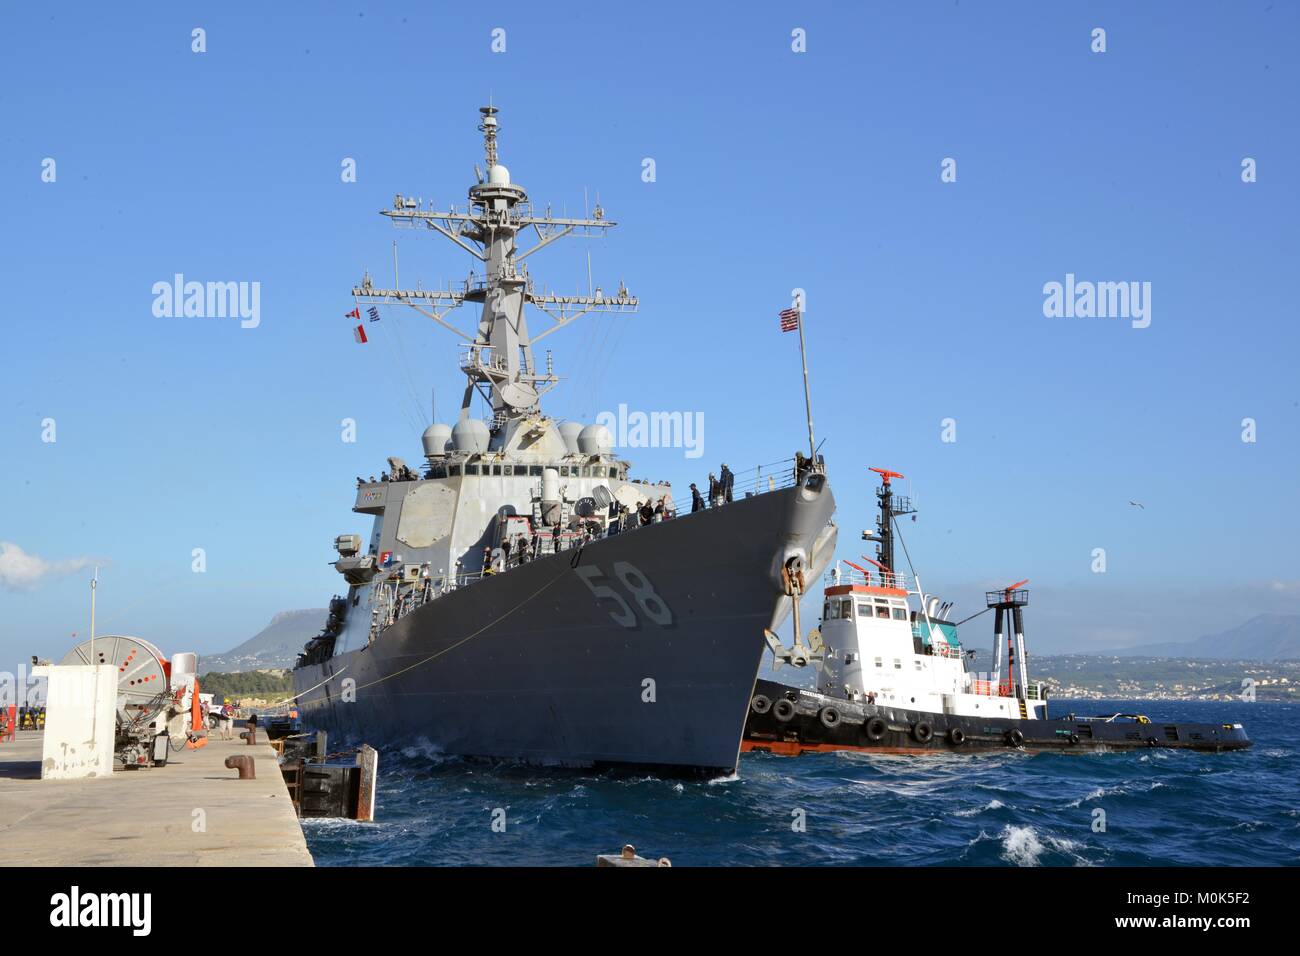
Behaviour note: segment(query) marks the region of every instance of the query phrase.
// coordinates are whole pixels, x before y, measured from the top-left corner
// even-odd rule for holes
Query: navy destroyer
[[[965,620],[993,610],[992,672],[976,673],[967,666],[974,652],[965,649],[951,615],[952,604],[924,591],[909,561],[910,575],[895,568],[897,517],[915,512],[910,498],[894,494],[892,480],[903,475],[876,467],[881,482],[876,492],[879,510],[876,530],[863,533],[877,544],[877,557],[862,556],[868,566],[841,560],[827,574],[821,624],[786,648],[769,632],[774,666],[814,667],[816,689],[791,686],[768,680],[757,681],[742,749],[788,755],[844,750],[883,753],[921,753],[1004,750],[1079,752],[1157,747],[1213,751],[1238,750],[1252,745],[1241,723],[1193,724],[1154,721],[1141,714],[1078,715],[1071,713],[1049,716],[1046,684],[1029,678],[1023,616],[1030,596],[1023,580],[985,594],[985,608]]]
[[[368,274],[354,290],[356,318],[390,304],[416,310],[461,339],[460,366],[468,381],[455,425],[432,424],[422,435],[423,464],[415,468],[394,456],[379,481],[358,479],[353,511],[374,521],[368,533],[338,535],[334,565],[348,587],[330,602],[328,623],[303,651],[293,674],[304,723],[375,743],[423,739],[443,753],[569,766],[630,765],[709,774],[733,772],[768,631],[794,612],[805,580],[815,580],[829,564],[835,546],[834,501],[820,458],[799,456],[793,464],[734,473],[702,509],[678,513],[668,484],[635,480],[604,425],[559,421],[542,412],[540,398],[558,383],[549,354],[539,369],[533,351],[539,341],[589,312],[633,312],[639,303],[622,284],[614,295],[558,296],[536,285],[523,260],[566,235],[598,235],[615,225],[598,205],[583,219],[536,211],[497,155],[498,109],[480,109],[486,166],[469,190],[467,207],[441,210],[400,194],[383,214],[397,225],[432,230],[475,258],[475,269],[464,282],[442,289],[378,288]],[[463,332],[446,315],[466,303],[481,308],[475,332]],[[476,395],[492,410],[487,421],[471,414]],[[530,310],[550,320],[540,332],[529,331]],[[516,246],[525,234],[536,240],[527,250]]]

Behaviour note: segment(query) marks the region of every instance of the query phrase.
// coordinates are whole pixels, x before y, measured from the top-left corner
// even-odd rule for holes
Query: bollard
[[[242,756],[233,756],[227,757],[224,763],[225,767],[229,769],[237,769],[239,773],[239,779],[255,779],[255,773],[254,758],[250,756],[244,755]]]
[[[254,745],[257,743],[256,736],[256,725],[249,723],[247,731],[239,733],[240,738],[245,740],[247,745]]]

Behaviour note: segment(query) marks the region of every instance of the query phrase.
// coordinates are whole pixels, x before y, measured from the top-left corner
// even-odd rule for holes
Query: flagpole
[[[815,464],[816,452],[811,405],[809,377],[803,323],[802,319],[803,311],[801,307],[797,311],[797,317],[804,384],[807,421],[810,450],[810,464]]]

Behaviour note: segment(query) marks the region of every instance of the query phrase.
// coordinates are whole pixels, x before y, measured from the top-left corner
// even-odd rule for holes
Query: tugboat
[[[950,614],[953,605],[923,591],[914,571],[911,578],[895,569],[894,552],[898,516],[914,513],[910,498],[894,494],[891,480],[903,475],[884,469],[870,469],[880,475],[878,528],[862,535],[877,542],[877,559],[863,558],[872,568],[839,561],[827,574],[822,622],[803,641],[796,626],[794,646],[785,648],[769,629],[766,636],[774,657],[773,668],[814,666],[818,674],[815,691],[761,679],[756,682],[741,750],[788,755],[844,750],[894,754],[1006,750],[1079,752],[1157,747],[1211,751],[1243,750],[1252,744],[1240,723],[1188,724],[1157,722],[1139,714],[1049,716],[1045,684],[1029,680],[1022,614],[1030,599],[1025,580],[986,594],[986,611],[994,611],[993,671],[982,675],[966,669],[975,652],[964,649]]]

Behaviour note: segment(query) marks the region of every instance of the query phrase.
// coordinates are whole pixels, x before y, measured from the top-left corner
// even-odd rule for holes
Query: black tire
[[[1069,745],[1076,745],[1080,743],[1080,737],[1076,734],[1071,734],[1068,739]]]
[[[789,722],[795,715],[795,708],[793,703],[787,699],[782,698],[774,703],[772,708],[772,712],[776,719],[782,722]]]
[[[1024,744],[1024,734],[1018,729],[1014,728],[1006,732],[1006,740],[1009,746],[1018,748]]]
[[[963,730],[959,727],[953,727],[948,734],[948,739],[953,746],[960,746],[964,743],[966,736]]]
[[[754,713],[760,715],[768,713],[772,707],[772,703],[766,696],[759,694],[754,697],[751,701],[751,708]]]
[[[832,706],[826,706],[821,709],[818,716],[824,727],[828,729],[833,729],[839,725],[842,719],[838,710]]]
[[[933,736],[933,730],[931,726],[928,722],[921,721],[915,724],[912,729],[912,734],[918,743],[925,744],[929,742]]]
[[[876,716],[867,722],[865,726],[865,733],[869,740],[876,741],[882,740],[888,729],[888,724],[882,717]]]

